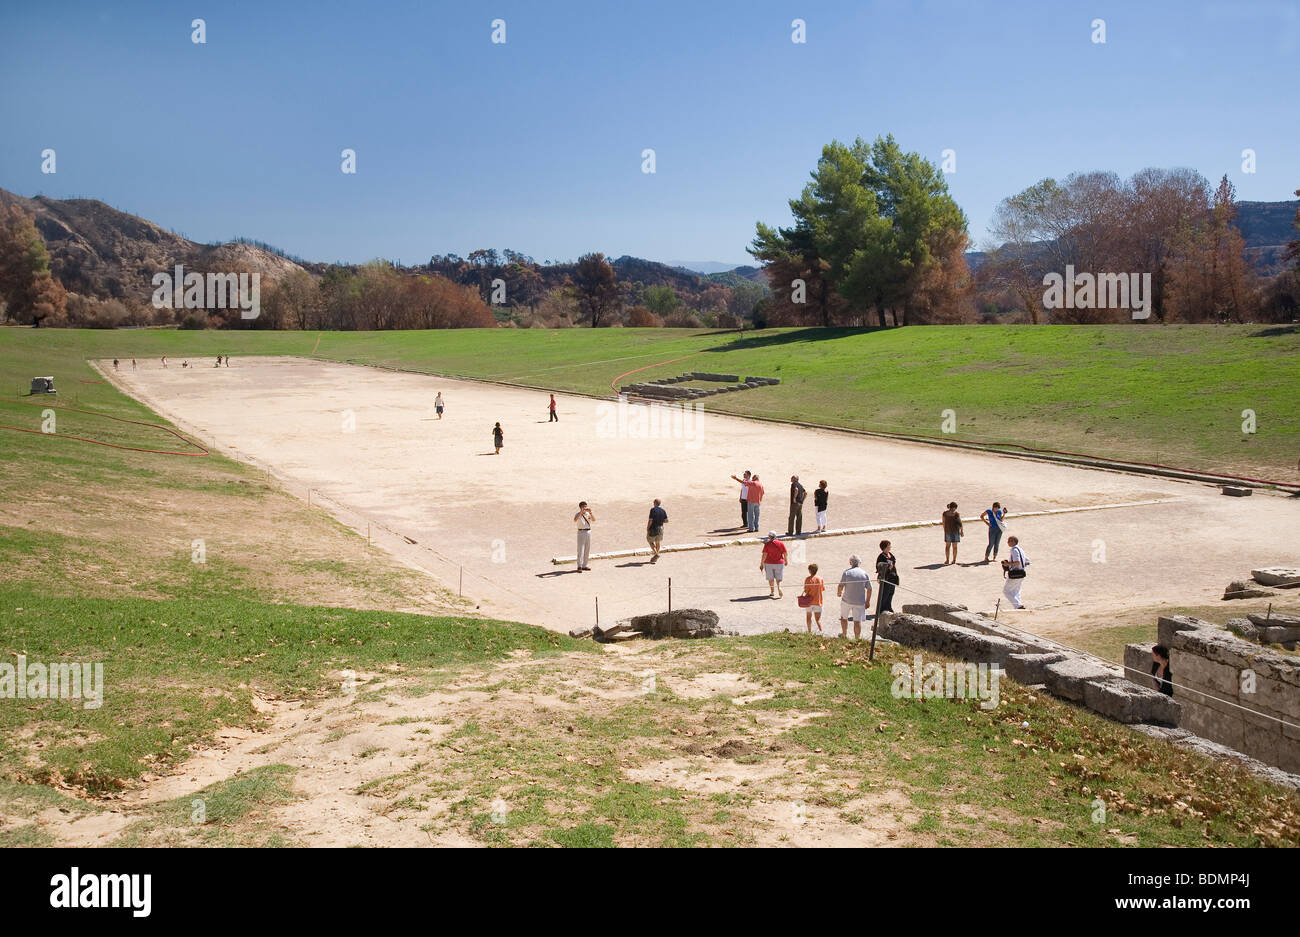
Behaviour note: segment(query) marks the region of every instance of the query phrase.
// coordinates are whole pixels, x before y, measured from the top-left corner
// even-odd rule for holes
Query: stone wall
[[[882,613],[878,635],[907,646],[929,649],[967,662],[997,664],[1015,681],[1028,685],[1043,685],[1048,692],[1121,722],[1177,726],[1180,718],[1178,703],[1156,690],[1127,681],[1118,665],[994,621],[958,606],[935,604],[905,604],[903,614]]]
[[[1158,619],[1158,641],[1169,648],[1175,698],[1181,709],[1180,727],[1287,772],[1300,773],[1300,658],[1255,644],[1210,622],[1183,615]],[[1125,663],[1129,679],[1141,686],[1150,686],[1150,644],[1133,644],[1125,649]]]

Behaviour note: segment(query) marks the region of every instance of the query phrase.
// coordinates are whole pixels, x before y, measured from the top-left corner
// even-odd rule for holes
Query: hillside
[[[16,204],[35,217],[35,224],[45,241],[51,258],[51,271],[70,292],[102,299],[126,299],[148,304],[153,293],[152,276],[161,271],[171,272],[177,263],[195,271],[242,271],[262,273],[264,282],[273,282],[302,267],[296,263],[258,246],[241,242],[207,245],[188,240],[149,221],[93,199],[54,199],[43,196],[25,198],[0,188],[0,204]]]

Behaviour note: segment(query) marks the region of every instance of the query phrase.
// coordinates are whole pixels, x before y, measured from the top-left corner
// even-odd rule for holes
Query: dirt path
[[[1097,616],[1130,608],[1217,602],[1228,579],[1294,557],[1294,531],[1300,524],[1300,500],[1261,492],[1248,499],[1227,498],[1203,485],[702,414],[688,420],[586,398],[560,397],[559,423],[546,422],[546,395],[520,389],[315,361],[244,358],[232,369],[143,369],[113,376],[125,389],[225,453],[272,468],[292,492],[319,504],[405,561],[427,570],[453,591],[461,585],[484,613],[565,629],[593,621],[598,598],[602,619],[666,608],[671,576],[673,605],[713,608],[728,627],[746,634],[803,625],[793,599],[810,561],[832,582],[853,552],[868,560],[877,552],[878,533],[793,543],[785,600],[771,601],[758,569],[757,548],[733,547],[667,555],[653,568],[643,559],[597,561],[591,574],[552,567],[550,557],[574,553],[572,516],[580,499],[596,509],[595,550],[641,547],[650,499],[661,497],[669,514],[666,543],[731,538],[738,527],[738,487],[728,477],[747,468],[758,472],[767,486],[760,527],[785,532],[788,479],[796,472],[810,489],[823,477],[830,482],[833,528],[934,518],[953,499],[969,519],[957,566],[942,566],[942,539],[934,527],[890,534],[900,565],[902,602],[939,599],[991,610],[1002,591],[999,568],[982,563],[985,539],[977,513],[993,499],[1023,511],[1158,499],[1171,503],[1010,521],[1033,565],[1016,624],[1068,640],[1083,609]],[[497,420],[505,427],[505,451],[494,456],[489,433]],[[437,421],[431,403],[439,389],[448,403],[446,417]]]

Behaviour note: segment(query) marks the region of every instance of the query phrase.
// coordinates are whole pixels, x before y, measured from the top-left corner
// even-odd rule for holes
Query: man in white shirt
[[[1030,564],[1019,545],[1018,537],[1012,536],[1006,540],[1010,550],[1008,558],[1002,561],[1005,579],[1004,588],[1004,594],[1014,609],[1023,609],[1025,605],[1021,604],[1021,592],[1025,579],[1025,570]]]
[[[583,501],[579,503],[579,511],[573,516],[577,529],[577,572],[590,571],[589,562],[591,539],[591,531],[594,520],[594,513],[589,507],[587,502]]]
[[[854,638],[860,640],[862,624],[866,616],[866,610],[871,601],[872,589],[870,576],[860,565],[860,559],[856,554],[849,557],[850,567],[843,572],[837,591],[837,596],[841,598],[841,613],[840,618],[842,638],[847,638],[848,620],[854,620]]]
[[[749,484],[751,477],[751,471],[744,471],[743,478],[739,478],[735,475],[729,476],[734,480],[740,483],[741,487],[740,494],[741,528],[749,529],[748,498]]]

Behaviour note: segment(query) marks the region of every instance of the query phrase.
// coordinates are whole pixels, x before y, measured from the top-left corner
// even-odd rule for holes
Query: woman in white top
[[[1017,537],[1012,536],[1007,539],[1007,543],[1010,548],[1010,553],[1007,559],[1002,561],[1005,580],[1004,585],[1004,594],[1014,609],[1024,609],[1021,599],[1021,592],[1026,576],[1026,568],[1030,563],[1019,546]]]

